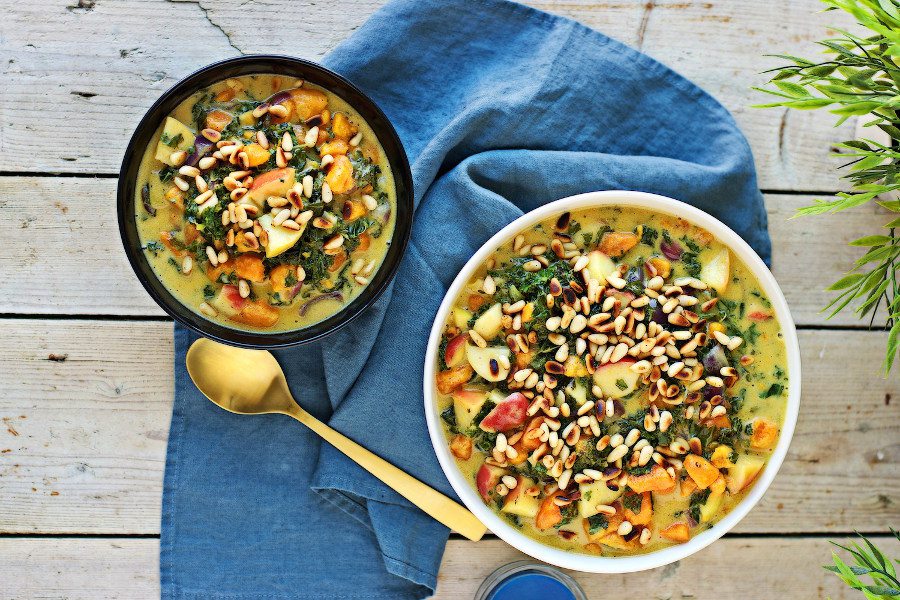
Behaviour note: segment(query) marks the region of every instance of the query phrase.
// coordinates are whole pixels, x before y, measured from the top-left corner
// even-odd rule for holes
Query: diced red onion
[[[342,293],[337,291],[319,295],[306,301],[299,307],[299,316],[305,316],[306,314],[313,305],[321,301],[328,299],[335,299],[342,302],[344,299]]]
[[[194,152],[187,157],[184,164],[190,166],[196,166],[200,159],[211,152],[216,145],[201,135],[196,135],[194,143]]]
[[[683,252],[683,249],[679,243],[674,241],[664,241],[660,243],[660,248],[663,254],[670,260],[679,260]]]

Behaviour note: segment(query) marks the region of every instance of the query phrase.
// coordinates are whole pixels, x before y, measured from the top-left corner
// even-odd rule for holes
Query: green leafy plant
[[[844,581],[850,588],[860,591],[869,600],[888,600],[900,597],[900,583],[893,563],[899,561],[888,558],[870,541],[865,536],[858,534],[863,544],[853,543],[848,546],[834,543],[836,546],[850,553],[856,563],[848,566],[835,551],[832,555],[834,565],[828,565],[824,568],[834,573]],[[900,532],[891,529],[892,534],[900,541]]]
[[[852,116],[864,119],[864,126],[873,128],[870,136],[837,144],[839,155],[849,158],[844,176],[852,185],[852,191],[839,193],[835,199],[821,199],[799,210],[796,216],[834,213],[874,201],[892,213],[900,213],[900,202],[891,195],[900,189],[900,0],[822,0],[829,10],[844,10],[872,35],[864,37],[836,28],[839,37],[818,42],[824,49],[824,58],[816,61],[789,55],[774,55],[791,63],[769,71],[775,73],[767,87],[754,89],[779,97],[778,101],[759,106],[804,109],[829,108],[837,117],[836,127]],[[828,288],[838,294],[825,308],[831,318],[852,303],[860,319],[868,317],[872,326],[880,305],[885,305],[888,316],[885,327],[889,330],[886,355],[883,365],[885,374],[889,374],[900,347],[900,284],[897,271],[900,266],[900,215],[884,225],[886,231],[854,240],[850,245],[866,249],[847,274]]]

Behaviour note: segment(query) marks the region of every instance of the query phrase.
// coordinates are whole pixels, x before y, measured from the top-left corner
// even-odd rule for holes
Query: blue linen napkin
[[[412,241],[392,288],[363,316],[322,342],[276,352],[297,398],[308,410],[388,460],[444,492],[453,495],[430,446],[424,418],[421,380],[427,335],[444,292],[464,262],[491,234],[526,211],[564,196],[601,189],[643,190],[675,197],[706,210],[734,228],[768,262],[770,249],[763,203],[756,182],[750,147],[725,109],[703,91],[654,60],[573,21],[500,0],[398,0],[387,4],[324,61],[358,85],[382,107],[397,128],[412,163],[417,205]],[[184,367],[184,355],[195,335],[176,325],[175,398],[165,476],[160,566],[163,598],[390,599],[423,598],[433,591],[448,531],[288,417],[236,417],[210,404],[191,384]]]

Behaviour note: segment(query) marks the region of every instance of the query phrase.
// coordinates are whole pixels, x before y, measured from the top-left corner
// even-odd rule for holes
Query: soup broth
[[[456,299],[442,335],[436,382],[442,426],[459,467],[488,506],[527,535],[549,545],[571,551],[615,556],[649,552],[685,541],[720,520],[747,494],[777,443],[786,410],[788,378],[782,330],[768,298],[747,266],[709,233],[681,219],[641,209],[602,207],[556,216],[521,233],[490,255]]]
[[[338,312],[366,287],[383,261],[393,236],[396,193],[390,165],[373,131],[354,108],[333,93],[313,84],[275,75],[250,75],[214,84],[185,100],[161,124],[141,162],[135,201],[138,233],[146,256],[159,280],[181,303],[209,319],[239,329],[273,331],[295,330],[312,325]]]

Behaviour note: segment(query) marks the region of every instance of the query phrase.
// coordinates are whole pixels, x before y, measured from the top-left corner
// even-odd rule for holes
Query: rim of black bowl
[[[247,55],[217,62],[204,67],[182,79],[163,94],[150,108],[139,123],[127,146],[119,175],[117,197],[117,208],[120,234],[128,260],[142,285],[158,305],[179,323],[206,337],[232,345],[255,348],[273,348],[297,345],[317,340],[332,333],[362,313],[378,299],[396,275],[410,238],[414,208],[412,175],[407,157],[396,131],[382,110],[366,94],[345,78],[314,62],[283,55]],[[142,250],[136,223],[136,191],[138,170],[145,151],[163,119],[179,104],[201,89],[229,78],[254,74],[270,74],[294,77],[318,85],[344,99],[363,117],[375,133],[386,155],[394,177],[396,192],[395,222],[392,239],[382,264],[369,284],[357,297],[335,314],[315,324],[296,330],[268,332],[235,329],[212,321],[186,307],[159,280]]]

